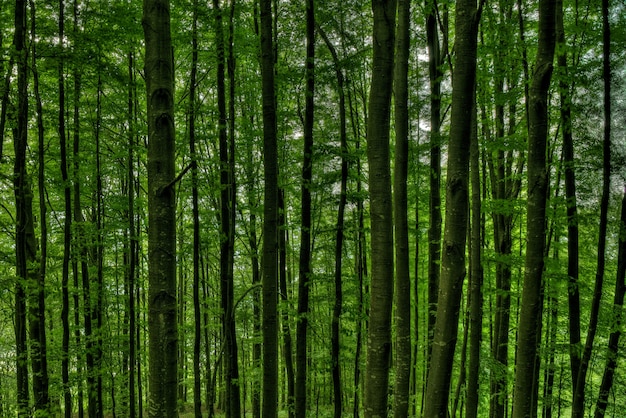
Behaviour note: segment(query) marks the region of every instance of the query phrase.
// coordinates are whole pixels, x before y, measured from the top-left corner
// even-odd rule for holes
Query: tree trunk
[[[301,233],[299,267],[298,308],[296,359],[295,409],[297,418],[305,418],[307,409],[307,341],[309,306],[309,292],[311,268],[311,200],[313,137],[314,109],[315,65],[315,27],[314,0],[306,0],[306,80],[305,103],[304,136],[301,195]]]
[[[537,396],[539,336],[536,335],[542,316],[542,300],[541,293],[544,265],[545,250],[546,208],[548,181],[548,173],[546,167],[546,151],[548,127],[547,98],[550,84],[555,46],[555,0],[539,0],[539,36],[537,56],[529,93],[530,101],[529,106],[528,175],[527,226],[527,239],[525,267],[518,331],[518,340],[516,354],[516,366],[513,405],[513,418],[530,418],[536,416],[536,411],[532,407]]]
[[[600,204],[600,213],[596,272],[595,283],[589,318],[589,324],[585,343],[582,353],[573,396],[572,411],[572,418],[580,418],[584,416],[585,388],[588,368],[592,353],[599,317],[600,305],[602,297],[606,254],[606,241],[610,192],[611,162],[611,78],[610,43],[609,0],[602,0],[603,53],[604,115],[603,160],[603,177],[602,194]]]
[[[572,379],[573,391],[576,391],[577,374],[580,367],[581,337],[580,320],[580,294],[578,282],[579,274],[579,240],[578,217],[574,163],[574,151],[572,129],[570,88],[573,88],[568,84],[567,51],[565,40],[563,14],[563,0],[557,0],[556,11],[556,25],[557,59],[559,82],[560,110],[560,119],[563,142],[563,162],[564,168],[568,238],[567,242],[568,256],[567,266],[568,282],[568,304],[569,314],[568,318],[570,366]]]
[[[177,417],[177,371],[178,336],[176,312],[176,245],[174,172],[175,144],[173,104],[174,66],[170,29],[170,5],[168,0],[143,0],[143,24],[145,40],[145,71],[148,106],[147,110],[148,128],[148,247],[149,311],[148,318],[150,367],[149,374],[150,400],[149,417]]]
[[[482,256],[483,237],[482,232],[482,213],[480,172],[479,170],[480,152],[478,144],[476,104],[474,102],[472,133],[470,147],[471,216],[470,225],[470,241],[469,252],[470,256],[469,305],[469,320],[470,326],[467,385],[466,418],[477,418],[480,399],[479,395],[480,375],[480,357],[482,341],[483,313],[483,300],[482,287],[483,279]]]
[[[431,360],[428,372],[424,418],[447,417],[449,392],[457,335],[461,296],[465,274],[465,254],[467,230],[468,205],[469,158],[475,85],[476,65],[477,31],[480,13],[477,9],[475,0],[457,1],[456,10],[456,32],[455,47],[457,51],[457,58],[453,73],[452,101],[448,165],[444,241],[445,245],[442,255],[441,275]]]
[[[621,211],[618,250],[617,271],[616,284],[614,296],[611,328],[607,352],[607,362],[603,374],[602,381],[600,385],[598,398],[596,403],[595,418],[604,418],[608,403],[609,395],[613,386],[614,378],[618,362],[618,351],[620,339],[622,331],[624,297],[626,292],[626,285],[625,281],[626,271],[626,189],[625,187]]]
[[[391,351],[391,316],[393,297],[393,228],[389,141],[390,115],[394,61],[396,0],[372,0],[372,6],[374,19],[373,38],[373,65],[369,103],[369,112],[367,124],[367,153],[369,169],[369,181],[371,228],[371,261],[370,310],[368,330],[367,361],[365,380],[364,413],[366,417],[382,417],[387,416],[389,370]]]
[[[17,111],[17,124],[13,131],[14,138],[13,142],[15,155],[13,179],[16,215],[15,220],[16,281],[15,298],[15,323],[16,351],[17,405],[18,417],[24,417],[29,416],[29,406],[30,402],[28,361],[26,288],[29,276],[35,273],[30,266],[34,263],[37,249],[34,234],[32,210],[32,193],[26,169],[26,155],[28,135],[28,94],[27,51],[25,47],[26,31],[26,0],[15,0],[15,29],[13,43],[14,53],[16,57],[18,74],[17,85],[18,100]]]
[[[260,5],[261,35],[261,62],[263,117],[263,127],[264,197],[262,291],[263,296],[262,309],[263,347],[263,391],[262,414],[263,418],[276,418],[278,402],[278,323],[277,304],[278,294],[277,290],[278,282],[278,164],[277,127],[274,70],[274,49],[272,8],[271,0],[261,0]]]
[[[426,27],[429,61],[430,99],[430,139],[429,212],[428,247],[428,344],[427,364],[430,359],[436,314],[440,272],[441,248],[441,227],[442,223],[441,210],[441,140],[440,136],[441,116],[441,83],[443,72],[441,68],[442,63],[437,25],[437,0],[426,0],[427,15],[426,20]]]
[[[396,41],[396,57],[394,75],[395,144],[393,184],[393,209],[394,219],[396,272],[395,281],[395,356],[394,367],[395,371],[394,394],[394,404],[393,409],[395,418],[404,418],[408,416],[409,402],[409,381],[411,369],[411,286],[409,260],[409,246],[407,188],[408,167],[409,131],[408,98],[408,76],[410,33],[410,0],[398,0],[398,25]]]

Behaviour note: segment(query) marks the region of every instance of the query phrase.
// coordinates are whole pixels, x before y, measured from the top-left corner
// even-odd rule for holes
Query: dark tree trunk
[[[64,407],[64,418],[70,418],[72,413],[72,394],[70,389],[69,364],[69,352],[70,334],[69,311],[70,307],[69,292],[69,273],[71,249],[71,227],[72,217],[71,194],[71,184],[69,179],[68,168],[65,115],[65,97],[64,60],[60,58],[58,68],[59,107],[58,116],[58,129],[60,153],[60,166],[64,195],[64,207],[63,238],[64,246],[63,253],[61,286],[62,290],[62,304],[61,319],[63,331],[62,342],[61,374],[63,387]],[[64,0],[59,0],[59,42],[61,51],[65,50],[63,42],[65,35],[65,5]]]
[[[311,200],[313,137],[314,109],[315,65],[315,29],[314,0],[306,0],[306,81],[305,104],[304,139],[301,193],[301,232],[299,270],[298,303],[298,319],[296,329],[297,344],[296,351],[295,413],[296,418],[305,418],[307,409],[307,366],[308,362],[307,349],[308,318],[309,310],[309,293],[311,266]]]
[[[428,350],[427,362],[430,361],[431,348],[436,314],[440,272],[441,248],[441,227],[442,223],[441,206],[441,141],[440,136],[441,114],[441,82],[443,74],[441,67],[443,63],[441,55],[437,25],[437,0],[426,0],[427,15],[426,20],[426,28],[429,59],[430,103],[430,139],[429,212],[428,247]]]
[[[394,61],[396,0],[372,0],[372,6],[374,19],[373,36],[373,65],[369,103],[369,112],[367,124],[367,151],[369,170],[369,183],[371,227],[371,262],[370,309],[368,329],[367,360],[365,380],[364,413],[366,417],[382,417],[387,415],[388,403],[388,385],[391,350],[391,315],[393,300],[393,231],[389,138],[390,134],[390,114]]]
[[[548,174],[546,166],[546,151],[548,127],[547,98],[552,73],[555,44],[555,0],[539,0],[539,30],[538,51],[529,92],[528,163],[527,237],[524,281],[522,292],[516,356],[516,365],[513,404],[513,418],[530,418],[536,416],[536,411],[532,407],[537,396],[539,336],[537,334],[542,316],[542,298],[541,294],[545,253],[546,207],[548,184]]]
[[[409,136],[408,93],[408,74],[410,35],[410,0],[398,0],[398,24],[396,42],[396,57],[394,75],[395,146],[394,159],[393,188],[393,205],[395,240],[395,259],[396,263],[395,288],[395,359],[394,364],[395,372],[393,412],[395,418],[404,418],[408,416],[409,402],[409,381],[411,369],[411,288],[409,260],[408,201],[407,194],[408,164]]]
[[[607,354],[607,362],[604,369],[602,381],[600,385],[598,398],[596,403],[595,418],[604,418],[608,404],[609,396],[612,389],[618,361],[618,351],[620,339],[622,331],[624,297],[626,292],[626,284],[625,280],[626,272],[626,189],[625,187],[622,203],[620,222],[620,229],[618,247],[617,274],[613,305],[611,333],[609,339]]]
[[[483,279],[482,256],[483,237],[482,232],[482,213],[480,172],[479,168],[480,154],[478,143],[476,106],[475,102],[472,116],[473,120],[470,148],[471,215],[470,224],[470,241],[469,252],[470,256],[469,305],[469,322],[470,326],[468,362],[466,416],[468,418],[477,418],[480,399],[479,395],[480,375],[480,358],[482,339],[483,315],[483,300],[482,287]]]
[[[262,289],[263,299],[262,319],[263,337],[263,391],[262,414],[264,418],[273,418],[277,417],[278,395],[278,316],[277,312],[278,286],[278,159],[276,109],[274,73],[274,49],[272,7],[271,0],[261,0],[260,5],[261,37],[261,58],[263,121],[264,200]]]
[[[200,235],[198,179],[198,157],[196,149],[196,133],[195,128],[197,91],[196,93],[198,58],[198,0],[193,0],[192,31],[192,56],[190,82],[188,121],[190,151],[192,168],[192,211],[193,233],[193,253],[192,257],[193,269],[193,301],[194,317],[193,374],[193,388],[194,418],[202,418],[202,403],[201,388],[202,380],[200,355],[201,351],[202,329],[200,292],[201,288],[200,275],[200,248],[201,244]]]
[[[15,28],[13,43],[14,53],[16,57],[18,74],[17,85],[18,100],[17,111],[17,124],[13,130],[14,138],[13,142],[15,155],[13,181],[16,208],[15,227],[16,274],[15,305],[16,365],[18,417],[24,417],[29,416],[29,405],[30,401],[28,361],[26,288],[29,275],[34,274],[28,264],[34,263],[37,251],[34,233],[32,210],[32,193],[26,169],[26,160],[28,121],[28,94],[27,51],[25,47],[26,31],[26,0],[15,0]]]
[[[340,319],[343,308],[343,292],[342,275],[344,231],[344,218],[347,199],[348,162],[347,123],[343,69],[336,50],[323,30],[317,28],[332,56],[337,80],[337,90],[339,97],[340,141],[341,167],[340,193],[337,214],[337,225],[335,247],[335,260],[334,283],[335,290],[331,328],[331,370],[333,382],[333,401],[335,418],[341,418],[343,411],[343,402],[340,357],[340,333],[341,323]]]
[[[424,417],[430,418],[447,416],[450,383],[457,337],[460,304],[465,272],[465,252],[468,221],[468,191],[470,142],[472,126],[472,112],[474,100],[476,65],[477,31],[480,14],[476,7],[476,0],[463,0],[456,3],[456,30],[455,47],[457,54],[453,75],[451,120],[448,156],[446,206],[444,239],[445,247],[442,253],[441,275],[431,360],[428,371]]]
[[[569,314],[568,318],[570,367],[572,379],[573,391],[576,391],[575,387],[580,363],[581,341],[580,316],[580,295],[578,282],[579,274],[579,236],[575,173],[574,168],[574,153],[571,112],[571,100],[570,93],[572,86],[568,85],[567,50],[565,42],[563,15],[563,0],[557,0],[556,11],[556,41],[558,45],[557,51],[557,74],[559,78],[560,112],[561,128],[563,140],[563,163],[564,167],[567,221],[567,238],[568,259],[567,263],[568,281],[568,304]]]
[[[177,398],[177,370],[178,338],[176,311],[176,245],[174,171],[175,139],[173,103],[174,67],[170,28],[170,5],[168,0],[143,0],[143,24],[145,40],[145,72],[147,93],[148,145],[148,274],[149,284],[148,307],[149,350],[150,360],[149,380],[150,396],[149,417],[178,417]]]

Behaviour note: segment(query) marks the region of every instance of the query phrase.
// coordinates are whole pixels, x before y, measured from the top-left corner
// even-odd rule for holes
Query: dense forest
[[[621,0],[238,0],[0,0],[0,281],[0,417],[344,417],[621,417],[626,407],[626,344],[623,338],[626,250],[626,5]]]

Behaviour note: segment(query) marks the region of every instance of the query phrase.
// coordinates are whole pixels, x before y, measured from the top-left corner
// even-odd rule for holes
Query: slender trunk
[[[62,290],[62,303],[61,320],[63,329],[61,370],[64,402],[64,418],[70,418],[72,413],[72,394],[70,388],[70,382],[69,371],[70,367],[69,356],[70,331],[69,316],[70,305],[69,294],[69,274],[71,247],[71,229],[72,215],[70,179],[68,173],[68,168],[65,115],[65,97],[64,60],[60,57],[58,67],[59,110],[58,115],[58,128],[60,155],[60,167],[64,193],[64,209],[63,240],[64,246],[63,253],[61,286]],[[65,5],[64,0],[59,0],[59,42],[61,51],[64,51],[65,21]]]
[[[372,6],[374,19],[373,36],[373,67],[369,100],[369,113],[367,125],[367,154],[368,158],[371,225],[371,257],[372,269],[370,289],[370,308],[367,351],[367,363],[365,377],[364,413],[366,417],[381,417],[387,415],[389,369],[391,352],[391,315],[393,300],[393,264],[393,233],[390,162],[389,139],[391,101],[394,61],[396,0],[372,0]]]
[[[626,189],[625,187],[622,203],[620,222],[620,229],[618,247],[617,274],[613,305],[611,333],[609,339],[607,354],[607,362],[603,374],[602,381],[600,385],[598,398],[596,403],[595,418],[604,418],[608,403],[609,395],[612,389],[618,362],[618,351],[620,339],[622,331],[624,297],[626,292],[626,284],[625,280],[626,272]]]
[[[480,367],[483,321],[483,302],[482,285],[483,281],[482,252],[483,241],[481,213],[482,209],[480,172],[479,168],[480,152],[478,144],[476,104],[474,102],[472,135],[470,146],[470,172],[471,194],[470,243],[469,249],[470,259],[469,302],[469,322],[470,326],[467,385],[466,418],[477,418],[479,403]]]
[[[272,0],[260,0],[261,37],[261,58],[263,122],[264,201],[263,240],[263,268],[262,281],[263,307],[262,311],[263,341],[263,393],[262,414],[264,418],[276,418],[278,402],[278,322],[277,312],[278,258],[278,164],[277,127],[274,70],[274,50],[272,4]]]
[[[395,148],[394,157],[393,190],[393,212],[394,218],[396,275],[395,276],[395,344],[394,351],[395,357],[394,366],[395,370],[394,395],[394,418],[403,418],[408,416],[409,404],[409,382],[411,367],[411,289],[409,257],[408,208],[407,186],[408,174],[409,123],[408,106],[408,75],[410,32],[410,0],[398,0],[398,25],[396,41],[396,57],[394,73]]]
[[[314,108],[314,95],[315,79],[314,75],[315,61],[315,31],[314,0],[306,0],[306,81],[305,104],[304,137],[301,194],[301,230],[298,297],[298,309],[296,359],[297,365],[295,403],[296,417],[305,418],[307,407],[307,342],[308,324],[311,263],[311,198],[313,138]]]
[[[597,330],[600,306],[602,296],[605,267],[605,258],[608,215],[610,192],[611,162],[611,74],[610,47],[609,0],[602,0],[603,51],[604,117],[603,160],[603,182],[600,206],[600,216],[598,238],[597,263],[594,291],[591,306],[589,324],[585,343],[580,360],[580,365],[577,375],[575,389],[573,393],[572,418],[584,417],[585,393],[585,385],[595,337]]]
[[[532,407],[537,396],[539,336],[537,334],[542,318],[542,298],[541,294],[545,252],[546,206],[548,183],[548,175],[546,165],[546,156],[548,125],[548,91],[550,84],[555,46],[555,0],[539,0],[539,32],[538,49],[534,72],[529,91],[528,162],[527,238],[525,268],[518,331],[518,342],[516,352],[516,365],[513,404],[513,418],[535,417],[536,411]]]
[[[194,325],[193,374],[194,378],[193,391],[194,414],[195,418],[202,418],[201,385],[202,381],[200,356],[201,350],[202,330],[200,292],[200,247],[201,243],[200,236],[199,205],[198,180],[198,156],[196,150],[196,135],[195,131],[196,109],[196,93],[198,58],[198,0],[194,0],[193,5],[192,30],[192,63],[190,79],[189,108],[188,116],[189,120],[189,141],[192,164],[192,211],[193,233],[193,253],[192,257],[193,269],[193,291]]]
[[[148,105],[147,109],[148,129],[148,267],[149,293],[148,297],[149,313],[148,317],[150,368],[149,373],[150,402],[149,417],[178,417],[177,393],[176,389],[178,372],[177,361],[178,347],[178,336],[176,312],[176,280],[175,173],[175,137],[173,108],[174,64],[170,30],[170,5],[168,0],[143,0],[143,24],[145,40],[145,71]]]
[[[428,346],[427,364],[430,360],[431,350],[436,314],[440,272],[441,248],[441,227],[442,223],[441,208],[441,140],[440,136],[441,114],[441,81],[443,74],[441,67],[443,63],[440,50],[439,37],[437,29],[437,0],[426,0],[427,7],[426,26],[429,61],[430,101],[430,139],[429,212],[428,247]]]
[[[35,38],[36,40],[35,9],[34,1],[30,0],[31,46],[31,70],[33,77],[33,86],[36,102],[36,111],[38,142],[38,187],[40,230],[39,266],[32,278],[30,316],[31,364],[33,376],[34,408],[37,414],[47,415],[51,413],[51,407],[49,393],[49,382],[47,358],[46,323],[45,298],[45,287],[48,235],[46,190],[45,183],[45,138],[42,100],[39,87],[39,75],[36,62]]]
[[[333,382],[333,401],[335,418],[341,418],[343,411],[343,401],[340,356],[340,330],[341,324],[340,319],[343,308],[343,295],[342,274],[344,233],[345,211],[347,200],[348,161],[347,128],[344,77],[342,66],[335,48],[323,30],[318,27],[318,31],[330,52],[332,57],[337,80],[337,90],[339,97],[340,143],[341,167],[340,193],[337,214],[337,225],[335,245],[334,298],[331,328],[331,371]]]
[[[286,405],[290,418],[294,418],[295,412],[294,402],[295,400],[295,379],[293,357],[293,346],[289,316],[288,302],[289,300],[287,280],[287,270],[288,230],[285,215],[286,211],[284,199],[284,190],[279,188],[279,283],[280,296],[282,304],[280,309],[281,314],[283,345],[284,363],[286,374],[287,396]]]

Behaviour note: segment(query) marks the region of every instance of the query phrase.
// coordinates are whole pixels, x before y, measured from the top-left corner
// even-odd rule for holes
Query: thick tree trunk
[[[374,19],[373,38],[373,65],[369,103],[369,111],[367,129],[367,153],[369,169],[369,181],[371,232],[371,263],[370,308],[365,379],[364,413],[366,418],[383,417],[387,416],[388,402],[388,385],[391,350],[391,316],[393,297],[393,229],[389,139],[391,101],[394,61],[396,0],[372,0],[372,6]]]
[[[149,380],[150,396],[149,417],[178,417],[177,398],[177,370],[178,338],[176,311],[176,245],[174,172],[175,138],[173,105],[174,65],[170,29],[170,6],[168,0],[143,0],[143,24],[145,39],[145,71],[148,107],[147,111],[148,127],[148,271],[149,284],[148,307],[149,350],[150,360]]]
[[[450,139],[448,154],[447,183],[444,243],[436,320],[433,341],[431,362],[429,366],[425,399],[424,418],[447,417],[449,392],[457,335],[461,296],[466,269],[465,264],[465,254],[467,230],[468,202],[469,161],[476,68],[477,31],[479,16],[475,0],[457,1],[456,10],[456,31],[455,46],[457,57],[453,75]]]
[[[398,0],[398,27],[396,41],[396,57],[394,75],[395,144],[393,186],[393,209],[394,219],[396,272],[395,281],[395,360],[394,404],[393,409],[395,418],[404,418],[408,416],[409,400],[409,380],[411,372],[411,288],[409,260],[408,201],[407,192],[409,135],[408,94],[408,74],[410,35],[410,0]]]
[[[548,174],[546,166],[546,151],[548,127],[547,98],[550,84],[555,46],[555,0],[539,0],[539,40],[537,56],[530,91],[528,139],[528,189],[527,212],[527,239],[524,280],[523,285],[516,355],[516,366],[513,405],[513,418],[530,418],[536,416],[536,411],[532,407],[537,396],[539,336],[537,334],[542,315],[542,299],[541,294],[545,252],[546,208],[548,181]]]
[[[262,97],[263,107],[263,127],[264,197],[262,291],[263,367],[263,388],[262,417],[267,418],[276,418],[278,403],[278,315],[277,311],[278,291],[278,162],[277,129],[274,71],[274,49],[272,8],[271,0],[260,0]]]
[[[15,28],[13,46],[16,58],[18,75],[17,84],[18,101],[17,110],[17,124],[13,131],[14,137],[13,141],[15,157],[13,179],[16,215],[15,220],[16,281],[15,296],[16,373],[17,383],[17,404],[18,417],[24,417],[29,416],[29,405],[30,401],[28,361],[26,288],[29,275],[34,274],[28,264],[34,263],[37,249],[34,234],[32,210],[32,193],[26,169],[26,158],[28,126],[28,93],[27,52],[25,47],[26,29],[26,0],[15,0]]]

